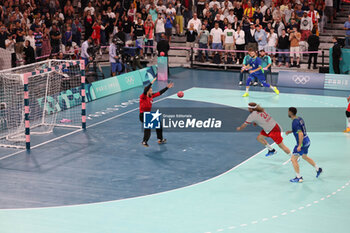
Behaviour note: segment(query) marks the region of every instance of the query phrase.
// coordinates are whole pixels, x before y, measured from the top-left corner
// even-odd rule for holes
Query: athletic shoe
[[[252,85],[257,86],[258,84],[258,82],[254,82],[254,84]]]
[[[249,93],[247,92],[241,97],[248,97],[249,95]]]
[[[243,82],[241,80],[239,83],[239,86],[242,86],[243,84]]]
[[[158,144],[165,144],[167,140],[165,139],[158,139]]]
[[[300,178],[296,177],[295,178],[290,180],[290,182],[297,183],[302,183],[303,182],[303,178],[301,176]]]
[[[261,82],[260,86],[261,84],[261,87],[265,87],[264,86]]]
[[[347,128],[347,129],[342,132],[346,133],[350,132],[350,127]]]
[[[148,147],[150,146],[146,143],[148,142],[142,142],[142,145],[146,147]]]
[[[323,171],[322,168],[319,168],[316,175],[316,178],[320,177],[319,176],[322,172]]]
[[[274,91],[278,96],[280,92],[279,91],[277,88],[278,87],[274,87]]]
[[[268,150],[268,153],[265,155],[266,157],[271,156],[277,153],[278,152],[274,149],[272,150]]]

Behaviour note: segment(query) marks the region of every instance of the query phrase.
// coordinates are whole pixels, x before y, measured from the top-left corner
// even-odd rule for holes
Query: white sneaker
[[[254,84],[252,85],[257,86],[258,84],[258,82],[254,82]]]
[[[239,83],[240,86],[244,84],[243,83],[241,80]]]
[[[238,66],[239,62],[239,61],[237,61],[236,63]]]
[[[144,59],[148,59],[147,55],[145,55]]]

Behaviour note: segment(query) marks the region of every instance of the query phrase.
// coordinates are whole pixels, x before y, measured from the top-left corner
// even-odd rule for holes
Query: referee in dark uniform
[[[340,74],[340,60],[342,60],[341,56],[342,54],[341,47],[338,42],[338,40],[336,36],[333,37],[333,42],[334,44],[332,53],[333,63],[333,69],[335,74]]]
[[[170,83],[164,88],[158,92],[154,93],[152,91],[152,85],[156,80],[158,78],[154,78],[151,82],[151,83],[147,85],[144,89],[144,91],[140,96],[140,111],[139,118],[142,123],[143,123],[144,117],[144,112],[150,112],[152,108],[153,100],[153,98],[160,96],[170,88],[171,88],[175,85],[172,83]],[[144,135],[142,143],[145,147],[148,147],[148,141],[151,135],[151,129],[144,129]],[[160,129],[156,129],[158,144],[162,144],[166,142],[166,139],[163,138],[162,131],[162,126]]]

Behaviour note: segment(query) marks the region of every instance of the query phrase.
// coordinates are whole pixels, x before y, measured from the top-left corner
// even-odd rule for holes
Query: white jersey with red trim
[[[265,112],[261,112],[253,111],[248,117],[245,122],[245,124],[250,124],[255,123],[261,127],[267,134],[276,126],[277,122],[269,115]]]

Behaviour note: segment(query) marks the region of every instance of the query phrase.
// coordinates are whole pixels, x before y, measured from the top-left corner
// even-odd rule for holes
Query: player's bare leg
[[[268,153],[264,156],[270,156],[276,153],[277,153],[275,149],[266,141],[265,136],[264,136],[261,134],[259,134],[257,138],[257,142],[258,141],[268,149]]]
[[[300,156],[296,156],[294,154],[291,158],[291,161],[294,169],[297,175],[300,173],[300,170],[298,162],[298,157]]]
[[[291,152],[289,148],[287,146],[286,147],[282,141],[279,145],[278,143],[278,145],[286,154],[291,156]]]

